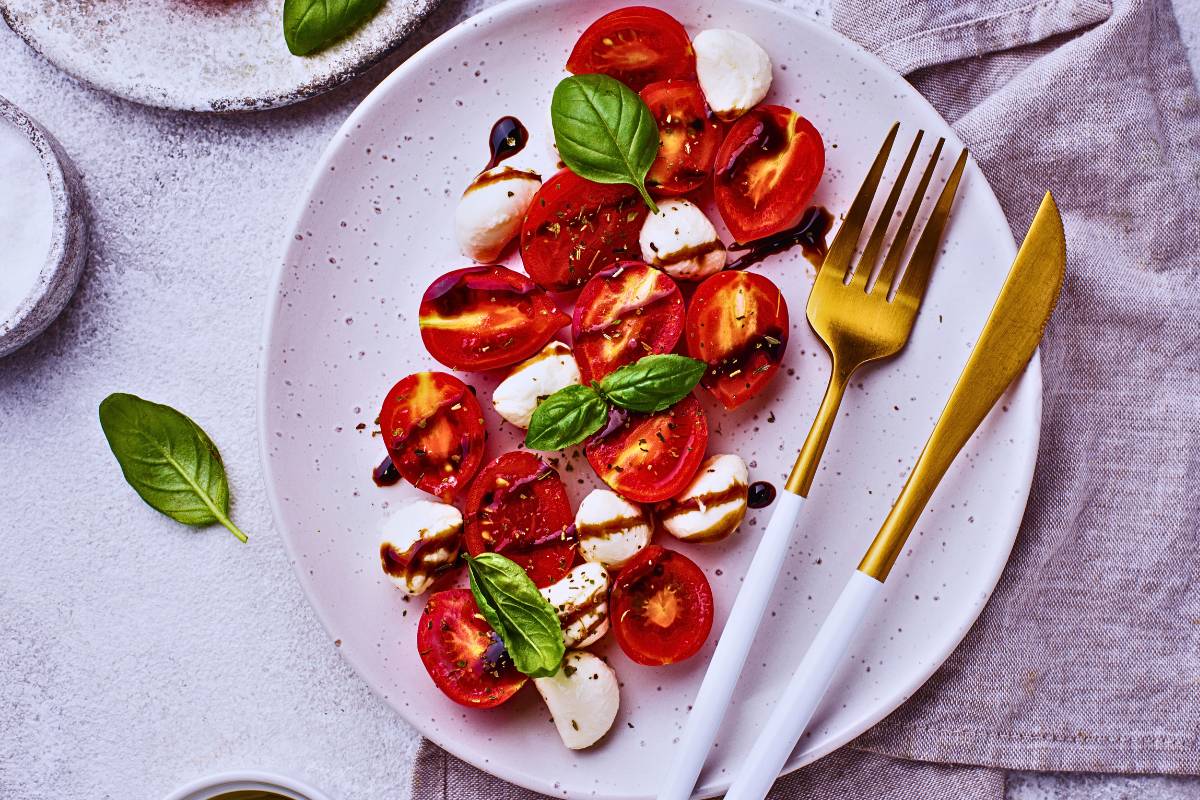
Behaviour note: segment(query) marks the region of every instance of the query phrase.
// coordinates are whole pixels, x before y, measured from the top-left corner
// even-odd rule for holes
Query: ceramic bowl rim
[[[0,355],[14,351],[41,333],[58,315],[72,294],[82,269],[82,259],[72,246],[73,228],[77,219],[82,213],[68,177],[69,163],[63,163],[66,157],[56,139],[36,120],[7,98],[0,96],[0,120],[13,126],[29,140],[37,152],[50,188],[53,214],[50,246],[33,288],[22,300],[10,317],[0,320]],[[55,290],[65,274],[71,290],[62,300],[62,305],[31,326],[26,324],[51,292]],[[73,269],[76,275],[67,274]]]
[[[252,789],[284,790],[294,796],[294,800],[332,800],[329,796],[301,781],[270,772],[251,770],[243,770],[220,773],[195,780],[175,789],[164,800],[208,800],[215,796],[214,791],[234,791]]]

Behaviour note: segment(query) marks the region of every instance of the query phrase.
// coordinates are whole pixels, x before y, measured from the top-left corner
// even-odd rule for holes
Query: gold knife
[[[880,590],[922,511],[951,463],[1008,386],[1022,373],[1036,349],[1060,293],[1065,270],[1065,241],[1061,219],[1052,196],[1047,192],[1011,268],[997,300],[942,413],[891,511],[817,634],[746,758],[742,760],[725,800],[760,800],[765,797],[816,711],[872,601]]]
[[[998,298],[943,411],[893,507],[857,569],[881,582],[886,578],[918,518],[951,463],[1008,386],[1023,371],[1037,347],[1058,298],[1063,282],[1066,256],[1062,222],[1052,195],[1047,192],[1026,236]]]

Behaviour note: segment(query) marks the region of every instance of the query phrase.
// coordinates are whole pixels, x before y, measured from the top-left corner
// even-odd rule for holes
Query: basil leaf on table
[[[541,451],[555,451],[577,444],[602,427],[607,420],[608,407],[603,397],[590,387],[578,385],[572,385],[559,390],[540,403],[532,415],[525,441],[526,447]]]
[[[652,113],[638,95],[622,83],[606,75],[586,74],[565,78],[555,88],[551,104],[551,119],[558,151],[565,165],[581,177],[603,184],[626,183],[636,187],[652,212],[657,213],[657,207],[645,188],[645,178],[656,157],[659,145],[659,133]]]
[[[243,543],[248,537],[229,519],[229,493],[226,472],[216,446],[200,427],[189,418],[171,407],[151,402],[130,394],[116,393],[108,396],[99,406],[99,416],[102,429],[127,481],[149,506],[177,521],[190,526],[206,526],[219,522]]]
[[[601,380],[599,390],[608,400],[619,407],[638,412],[651,413],[666,409],[683,399],[696,387],[706,370],[705,362],[675,354],[647,355],[636,362],[617,369]]]
[[[557,672],[565,653],[565,643],[557,614],[522,568],[510,559],[498,554],[485,552],[476,557],[467,557],[471,591],[484,618],[502,640],[517,670],[532,677],[549,677]]]
[[[283,11],[284,37],[290,52],[294,55],[309,55],[342,38],[365,23],[383,4],[384,0],[285,0]]]

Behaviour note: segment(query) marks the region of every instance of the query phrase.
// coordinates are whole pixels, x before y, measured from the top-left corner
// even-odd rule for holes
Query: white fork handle
[[[774,710],[745,759],[741,762],[725,800],[763,800],[771,788],[820,704],[866,614],[884,584],[856,569],[843,590],[796,670],[784,693],[774,705]]]
[[[658,793],[659,800],[686,800],[691,797],[697,779],[712,746],[779,575],[804,498],[789,491],[779,493],[776,506],[746,574],[688,717],[683,735],[663,786]]]

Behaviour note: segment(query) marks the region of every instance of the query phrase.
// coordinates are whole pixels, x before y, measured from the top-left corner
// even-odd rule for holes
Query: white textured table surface
[[[156,800],[181,783],[211,772],[254,767],[301,776],[338,798],[403,798],[417,735],[370,692],[341,659],[304,600],[273,528],[260,474],[255,431],[255,382],[265,294],[288,217],[311,167],[342,119],[390,67],[428,38],[486,3],[482,0],[449,0],[414,43],[366,78],[301,107],[223,118],[152,110],[107,97],[65,77],[0,24],[0,92],[39,119],[59,138],[84,175],[92,208],[93,254],[79,291],[68,311],[38,342],[0,363],[0,797],[6,800]],[[196,531],[172,523],[144,506],[123,482],[97,423],[96,406],[111,391],[128,391],[181,408],[211,432],[227,462],[234,494],[234,517],[252,539],[242,546],[220,528]],[[1200,796],[1200,782],[1176,779],[1013,774],[1011,798],[1179,798]],[[1179,8],[1195,66],[1200,42],[1200,6],[1191,0]]]

